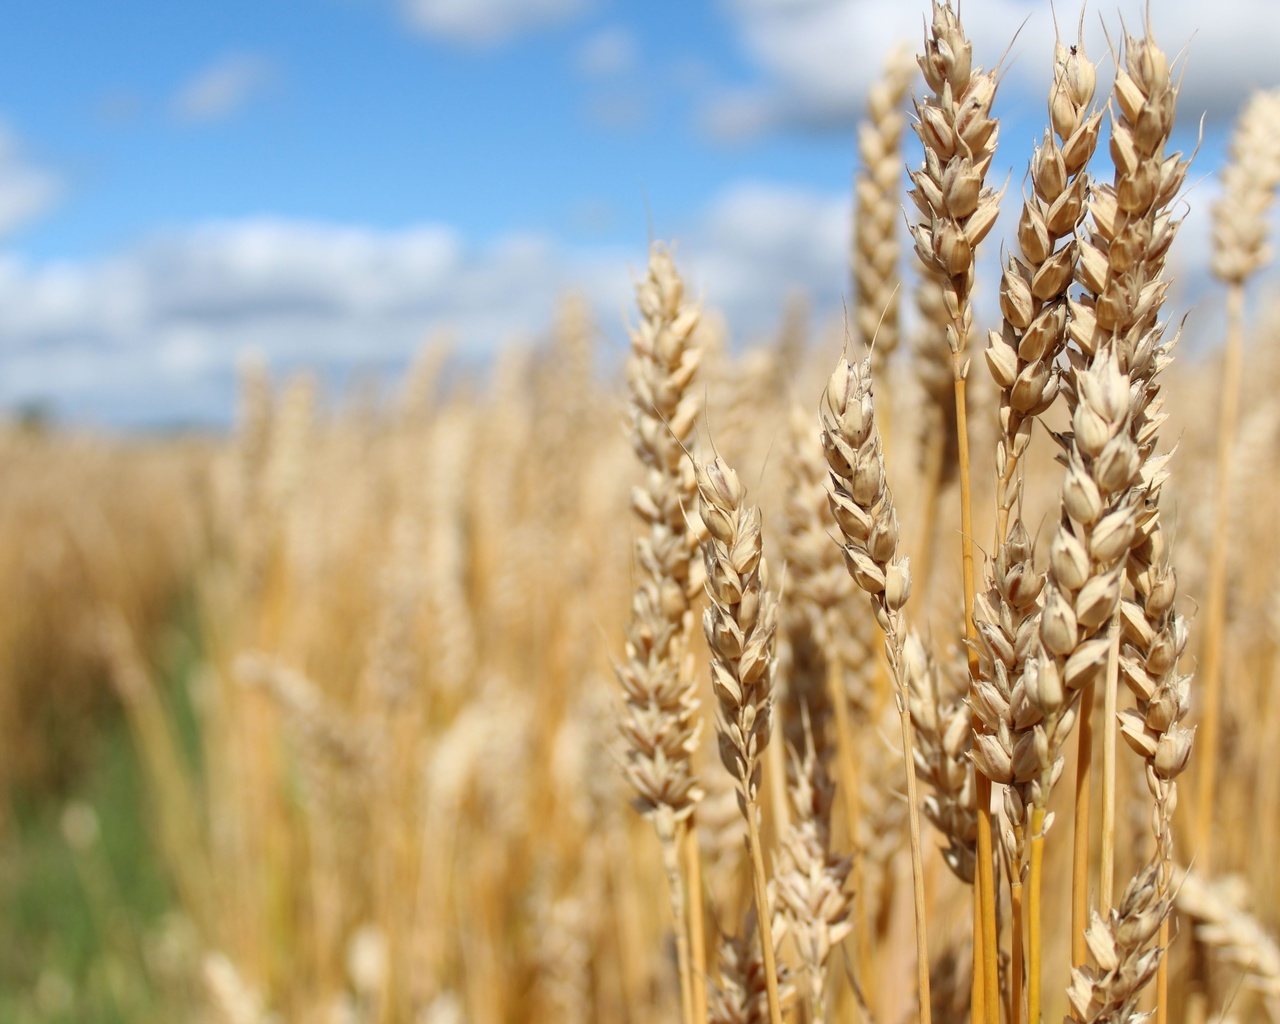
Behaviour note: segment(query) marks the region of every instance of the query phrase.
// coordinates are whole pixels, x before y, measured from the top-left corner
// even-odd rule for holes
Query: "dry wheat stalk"
[[[875,617],[885,637],[885,651],[896,690],[906,774],[915,899],[918,995],[922,1018],[927,1024],[930,1012],[927,942],[909,691],[904,660],[905,627],[900,613],[911,592],[910,561],[898,555],[899,526],[892,496],[887,484],[881,438],[875,421],[869,358],[855,365],[842,357],[827,383],[821,407],[822,441],[830,472],[832,513],[842,536],[846,565],[852,578],[870,598]]]
[[[833,787],[814,745],[812,729],[806,728],[803,756],[790,750],[792,777],[789,791],[794,819],[781,844],[779,865],[775,880],[775,898],[780,911],[789,921],[789,929],[807,985],[807,1002],[811,1021],[824,1021],[827,962],[833,950],[852,932],[852,897],[844,888],[852,867],[852,859],[835,855],[831,844],[830,821]]]
[[[663,839],[674,839],[677,824],[689,818],[700,795],[690,761],[699,739],[696,692],[687,650],[694,623],[691,602],[701,578],[694,570],[697,536],[685,513],[692,508],[697,487],[683,447],[691,436],[701,402],[690,386],[699,362],[698,350],[690,343],[699,310],[683,301],[683,285],[666,249],[654,245],[647,274],[636,290],[643,320],[632,333],[633,354],[628,366],[633,448],[646,468],[645,484],[632,492],[632,508],[649,530],[635,542],[636,571],[640,581],[633,600],[625,657],[616,670],[627,700],[622,730],[628,741],[627,772],[644,814],[652,819]]]
[[[902,137],[905,121],[901,106],[917,70],[914,60],[905,48],[897,48],[886,59],[880,77],[868,91],[865,116],[858,128],[860,168],[855,180],[855,213],[851,259],[854,301],[852,319],[855,337],[862,347],[873,352],[873,369],[878,375],[899,344],[900,243],[897,231],[901,215]]]
[[[631,333],[632,355],[628,363],[632,446],[646,470],[645,484],[632,491],[632,509],[649,530],[634,542],[638,585],[633,597],[624,660],[615,669],[626,698],[621,730],[627,742],[626,772],[637,794],[637,806],[653,822],[662,843],[681,960],[681,978],[686,1021],[701,1004],[690,975],[684,884],[679,864],[687,823],[701,795],[691,762],[701,733],[690,643],[696,622],[691,603],[702,578],[696,570],[697,529],[689,514],[698,488],[686,453],[701,402],[690,386],[701,357],[692,339],[699,315],[698,307],[684,302],[683,283],[666,248],[654,244],[646,277],[636,286],[641,322]],[[701,891],[691,893],[690,909],[700,921]]]
[[[941,279],[944,306],[948,319],[946,337],[951,353],[960,491],[960,524],[966,641],[976,640],[973,618],[975,583],[966,379],[968,374],[967,342],[974,329],[973,292],[976,248],[991,229],[998,214],[1000,195],[984,184],[996,148],[999,123],[991,115],[998,74],[973,66],[972,46],[951,6],[932,1],[933,18],[919,62],[932,95],[915,105],[919,122],[914,127],[924,146],[925,166],[911,173],[911,195],[923,219],[910,227],[921,264]],[[982,1015],[987,1024],[998,1024],[998,964],[989,780],[980,775],[977,780],[978,840],[977,881],[974,894],[975,949],[975,1003],[981,974]],[[969,650],[970,677],[976,674],[976,654]]]
[[[1069,304],[1070,363],[1073,371],[1064,381],[1073,428],[1059,437],[1068,471],[1063,493],[1063,514],[1052,552],[1041,633],[1044,648],[1053,656],[1040,661],[1041,693],[1083,694],[1073,877],[1073,963],[1079,967],[1085,959],[1084,923],[1087,908],[1088,792],[1092,742],[1089,714],[1096,685],[1105,686],[1104,803],[1101,901],[1105,909],[1110,903],[1114,855],[1115,730],[1120,636],[1115,615],[1123,593],[1123,562],[1142,561],[1145,538],[1158,527],[1158,499],[1166,458],[1154,455],[1157,431],[1163,419],[1155,377],[1168,362],[1174,341],[1165,342],[1159,314],[1168,285],[1161,277],[1166,256],[1178,226],[1169,209],[1184,180],[1188,164],[1179,153],[1164,155],[1175,117],[1177,93],[1167,58],[1149,34],[1136,38],[1126,33],[1122,66],[1118,68],[1113,93],[1111,154],[1115,170],[1113,184],[1094,186],[1089,198],[1089,231],[1081,239],[1076,275],[1084,293]],[[1141,565],[1129,564],[1129,577],[1140,576]],[[1166,1006],[1162,981],[1159,1005]]]
[[[1253,92],[1240,113],[1227,160],[1222,169],[1223,196],[1213,208],[1213,246],[1211,269],[1218,278],[1227,283],[1242,283],[1262,266],[1270,256],[1267,244],[1268,213],[1280,182],[1280,134],[1275,130],[1280,121],[1280,90]]]
[[[1224,195],[1214,209],[1212,271],[1228,285],[1227,306],[1228,319],[1218,424],[1217,483],[1211,524],[1213,532],[1200,672],[1205,690],[1204,751],[1200,777],[1195,838],[1203,870],[1211,871],[1213,838],[1212,821],[1217,764],[1230,531],[1228,521],[1231,506],[1226,478],[1237,460],[1237,428],[1242,372],[1244,282],[1270,257],[1266,244],[1267,213],[1280,181],[1280,137],[1275,130],[1280,114],[1280,89],[1267,93],[1254,93],[1241,113],[1228,160],[1222,169]]]
[[[972,707],[983,728],[975,737],[974,761],[983,775],[1002,786],[1005,823],[1001,836],[1012,907],[1011,1005],[1015,1024],[1020,1018],[1024,974],[1023,904],[1032,808],[1044,806],[1043,781],[1047,777],[1050,787],[1063,772],[1063,758],[1052,754],[1040,712],[1027,695],[1027,668],[1035,662],[1045,577],[1033,569],[1033,546],[1018,513],[1007,536],[997,544],[996,556],[987,566],[987,589],[975,599],[975,622],[978,632],[978,671],[973,681]],[[1049,817],[1039,827],[1043,833]]]
[[[999,433],[996,447],[997,515],[995,563],[988,572],[990,586],[976,601],[975,623],[979,636],[973,703],[984,733],[977,738],[979,768],[990,781],[1004,784],[1004,806],[1009,825],[1003,836],[1013,905],[1012,1005],[1015,1024],[1020,1020],[1023,976],[1022,915],[1023,873],[1030,833],[1030,806],[1043,806],[1043,779],[1051,784],[1063,765],[1050,749],[1036,709],[1027,699],[1023,677],[1039,625],[1041,581],[1032,568],[1030,542],[1019,520],[1008,526],[1021,488],[1015,483],[1018,466],[1029,444],[1033,423],[1051,407],[1058,390],[1059,370],[1056,363],[1067,341],[1068,293],[1077,267],[1075,234],[1085,214],[1089,184],[1087,166],[1096,146],[1101,112],[1090,113],[1096,74],[1081,45],[1069,48],[1056,41],[1049,105],[1050,124],[1030,163],[1031,192],[1024,200],[1017,234],[1022,257],[1008,256],[1001,282],[1002,331],[990,333],[986,358],[1000,392]]]
[[[770,1017],[774,1024],[781,1022],[765,867],[759,837],[759,792],[763,753],[769,741],[773,707],[772,679],[777,615],[776,599],[769,590],[767,564],[763,556],[759,507],[747,504],[746,493],[735,472],[719,456],[710,464],[698,464],[696,471],[700,515],[709,537],[703,544],[708,602],[702,621],[711,656],[712,685],[718,702],[717,726],[720,758],[737,785],[740,810],[746,819]]]

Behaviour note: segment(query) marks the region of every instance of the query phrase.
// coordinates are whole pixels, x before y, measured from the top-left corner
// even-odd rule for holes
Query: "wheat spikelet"
[[[1076,276],[1085,293],[1069,306],[1069,334],[1085,358],[1105,347],[1114,346],[1126,372],[1145,337],[1155,326],[1168,286],[1161,278],[1166,256],[1178,225],[1168,208],[1184,182],[1188,164],[1178,152],[1166,157],[1164,150],[1173,128],[1178,88],[1171,77],[1168,59],[1149,35],[1137,38],[1126,34],[1122,65],[1117,71],[1113,95],[1119,112],[1111,114],[1111,153],[1115,169],[1113,184],[1095,183],[1089,198],[1089,232],[1080,242]]]
[[[1167,285],[1161,277],[1165,255],[1178,226],[1166,209],[1184,179],[1187,166],[1178,153],[1165,158],[1164,145],[1173,123],[1177,95],[1165,56],[1150,37],[1125,37],[1125,66],[1117,72],[1115,93],[1120,113],[1112,118],[1112,154],[1117,166],[1114,185],[1096,185],[1090,198],[1091,231],[1081,244],[1076,276],[1085,289],[1081,299],[1070,303],[1069,333],[1078,350],[1071,352],[1073,371],[1065,381],[1073,429],[1060,436],[1068,471],[1062,495],[1062,518],[1052,548],[1040,637],[1049,658],[1042,661],[1032,697],[1052,723],[1079,690],[1100,678],[1106,668],[1109,641],[1101,634],[1120,604],[1123,565],[1130,551],[1153,526],[1154,509],[1164,471],[1164,460],[1152,457],[1161,415],[1153,378],[1167,363],[1173,342],[1164,342],[1158,316]]]
[[[746,820],[771,1024],[781,1024],[777,973],[771,927],[766,871],[759,836],[759,790],[762,767],[761,757],[769,741],[773,710],[772,680],[777,616],[776,600],[770,591],[761,537],[761,517],[758,507],[746,504],[746,494],[735,472],[719,456],[710,464],[698,464],[696,472],[700,515],[709,537],[703,544],[708,602],[702,621],[711,656],[712,687],[718,701],[717,728],[721,761],[737,784],[739,807]]]
[[[1177,802],[1176,777],[1184,770],[1189,759],[1194,731],[1180,724],[1189,710],[1190,676],[1178,673],[1178,662],[1186,645],[1186,625],[1173,608],[1177,591],[1176,576],[1169,562],[1169,546],[1158,524],[1129,563],[1135,598],[1123,602],[1122,613],[1124,639],[1120,665],[1122,677],[1136,698],[1136,707],[1121,713],[1119,730],[1127,742],[1147,763],[1147,783],[1156,804],[1153,822],[1158,854],[1167,868],[1173,855],[1170,821]],[[1161,881],[1168,882],[1167,870]]]

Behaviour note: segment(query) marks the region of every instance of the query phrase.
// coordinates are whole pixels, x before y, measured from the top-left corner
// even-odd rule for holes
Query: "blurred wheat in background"
[[[1226,342],[1198,361],[1182,359],[1166,264],[1193,193],[1187,154],[1172,150],[1183,42],[1129,26],[1114,31],[1110,93],[1079,39],[1021,58],[1053,64],[1044,124],[1019,189],[992,180],[1002,55],[976,53],[957,10],[934,0],[919,54],[889,53],[860,131],[846,320],[814,329],[796,304],[773,342],[746,350],[728,345],[711,276],[697,299],[684,286],[679,244],[654,243],[636,279],[626,368],[610,373],[587,305],[568,295],[546,343],[511,347],[480,369],[434,339],[384,401],[337,400],[306,371],[279,380],[246,359],[234,434],[203,439],[106,440],[16,423],[0,433],[0,672],[0,772],[13,793],[62,792],[112,694],[123,710],[136,773],[99,786],[141,790],[141,823],[72,800],[54,814],[63,880],[50,897],[84,906],[86,938],[72,970],[24,942],[19,908],[3,923],[10,1020],[102,1020],[396,1024],[907,1021],[1240,1021],[1280,1019],[1280,563],[1271,504],[1280,463],[1280,321],[1244,315],[1252,276],[1267,262],[1266,214],[1280,180],[1280,93],[1256,93],[1243,108],[1213,217],[1212,262],[1228,312]],[[997,217],[1017,224],[996,281],[977,273]],[[13,796],[6,830],[49,817],[33,797]]]

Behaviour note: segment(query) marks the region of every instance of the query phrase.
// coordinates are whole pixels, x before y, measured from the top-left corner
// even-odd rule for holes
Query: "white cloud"
[[[486,246],[469,246],[449,228],[429,225],[394,231],[272,220],[250,220],[199,226],[167,234],[98,262],[35,264],[12,256],[0,257],[0,407],[38,401],[71,418],[150,423],[188,419],[225,421],[231,410],[235,358],[246,349],[262,350],[276,366],[307,365],[338,374],[356,368],[380,370],[404,363],[429,329],[447,329],[468,351],[483,352],[514,336],[549,326],[558,294],[580,286],[599,301],[601,317],[615,324],[628,287],[625,255],[597,249],[586,255],[567,251],[540,237],[512,235]]]
[[[55,203],[61,192],[61,185],[55,174],[32,163],[25,153],[20,141],[4,122],[0,121],[0,236],[4,236],[45,212]]]
[[[272,62],[259,54],[228,54],[199,72],[179,89],[172,101],[173,112],[181,120],[189,122],[211,121],[228,117],[241,109],[267,86],[275,76],[276,70]]]
[[[786,296],[797,288],[810,292],[819,306],[836,307],[847,284],[850,201],[846,194],[828,195],[762,183],[739,183],[726,189],[709,207],[700,225],[682,248],[693,287],[705,292],[707,303],[725,311],[737,338],[757,339],[774,331]]]
[[[512,338],[536,336],[552,324],[557,297],[571,288],[589,296],[602,329],[621,346],[623,313],[631,307],[633,279],[646,258],[640,241],[631,250],[599,245],[571,248],[537,235],[509,235],[486,245],[472,245],[446,225],[424,225],[397,231],[280,220],[250,220],[197,226],[169,233],[100,261],[41,264],[0,256],[0,407],[37,401],[72,419],[138,423],[195,420],[226,421],[233,409],[234,363],[244,349],[261,350],[275,367],[309,365],[334,375],[359,368],[386,371],[402,366],[427,332],[444,329],[470,354],[485,355]],[[742,184],[728,189],[680,236],[680,261],[694,287],[727,314],[737,335],[755,339],[773,328],[788,290],[803,286],[833,304],[843,286],[847,197],[817,195],[760,184]]]
[[[590,298],[598,325],[621,347],[623,317],[630,316],[633,277],[643,269],[644,247],[568,246],[537,235],[509,235],[484,245],[471,244],[450,227],[430,224],[390,231],[343,225],[262,219],[196,226],[172,232],[102,260],[39,264],[0,255],[0,408],[39,400],[63,416],[127,424],[191,420],[227,422],[233,409],[235,360],[246,348],[263,352],[274,367],[314,366],[333,378],[356,369],[389,372],[401,368],[428,331],[445,330],[468,355],[483,357],[511,338],[538,336],[552,324],[557,297],[571,288]],[[750,341],[773,335],[787,295],[797,287],[811,293],[819,313],[837,313],[846,293],[850,201],[844,192],[821,193],[760,182],[739,182],[721,192],[694,222],[673,227],[659,223],[662,236],[677,238],[677,258],[694,294],[725,313],[734,338]],[[1217,184],[1208,181],[1193,191],[1190,218],[1170,257],[1170,272],[1178,281],[1168,309],[1177,318],[1193,300],[1203,303],[1189,323],[1191,347],[1218,329],[1220,292],[1207,278],[1207,215]],[[998,315],[994,303],[1000,237],[1016,225],[1017,189],[1010,189],[997,231],[985,246],[980,275],[980,318]]]
[[[424,34],[452,41],[476,44],[492,44],[502,42],[522,33],[566,20],[586,9],[590,0],[401,0],[404,13],[410,25]]]
[[[634,33],[620,25],[600,30],[589,37],[582,43],[577,52],[575,62],[580,73],[589,77],[598,78],[614,77],[633,70],[638,62],[638,45]]]
[[[765,91],[731,92],[712,98],[706,116],[709,128],[724,133],[771,126],[846,127],[859,115],[868,84],[879,73],[884,53],[903,40],[916,49],[921,45],[928,3],[887,3],[880,0],[728,0],[742,44],[765,77]],[[1152,8],[1156,39],[1171,56],[1187,51],[1181,106],[1184,123],[1193,123],[1204,110],[1212,117],[1228,116],[1252,87],[1280,82],[1275,56],[1280,41],[1274,0],[1216,0],[1211,5],[1192,0],[1165,0]],[[971,0],[963,5],[964,24],[975,45],[975,61],[990,68],[1010,50],[1009,76],[1002,91],[1004,111],[1040,115],[1048,88],[1054,29],[1050,6],[1037,0]],[[1117,43],[1122,35],[1120,16],[1133,31],[1142,25],[1146,0],[1123,0],[1118,15],[1112,7],[1085,16],[1085,39],[1088,52],[1100,65],[1109,63],[1102,21]],[[1074,41],[1076,26],[1073,12],[1063,12],[1062,37]],[[1110,76],[1104,70],[1099,82],[1100,96]]]

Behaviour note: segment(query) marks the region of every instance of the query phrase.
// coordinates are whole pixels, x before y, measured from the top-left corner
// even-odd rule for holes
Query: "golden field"
[[[305,373],[281,381],[247,361],[232,437],[119,440],[13,426],[0,435],[0,573],[7,612],[0,627],[0,773],[11,792],[55,794],[61,854],[92,934],[71,967],[30,949],[9,969],[3,1012],[18,1021],[75,1020],[481,1024],[508,1022],[1135,1021],[1273,1020],[1280,1012],[1280,692],[1280,580],[1272,505],[1280,462],[1280,323],[1250,289],[1266,259],[1265,216],[1280,176],[1280,98],[1261,93],[1243,110],[1214,223],[1213,266],[1228,327],[1222,342],[1184,355],[1165,269],[1187,192],[1188,157],[1167,147],[1176,112],[1178,72],[1152,36],[1124,36],[1109,98],[1083,49],[1058,46],[1043,140],[1029,160],[1025,197],[992,186],[997,72],[982,70],[951,7],[936,6],[920,59],[891,57],[860,134],[850,305],[844,321],[814,320],[797,301],[767,345],[735,349],[715,311],[715,280],[696,301],[681,279],[679,246],[656,245],[640,270],[625,367],[572,295],[542,344],[503,350],[482,373],[433,342],[378,403],[335,400]],[[73,781],[95,771],[95,721],[123,712],[158,896],[130,909],[109,818]],[[997,215],[1019,226],[998,282],[974,274]],[[29,797],[12,797],[3,842],[21,844]]]

